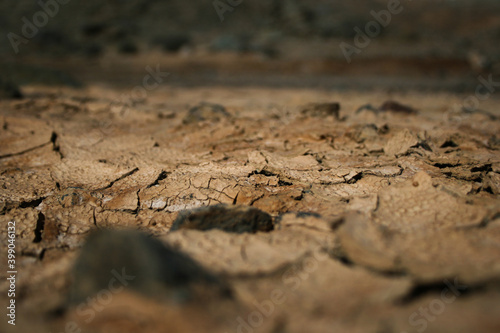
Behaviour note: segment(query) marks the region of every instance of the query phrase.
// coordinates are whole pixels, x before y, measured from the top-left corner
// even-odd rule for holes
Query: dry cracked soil
[[[458,109],[463,97],[452,93],[324,91],[318,89],[165,86],[149,92],[147,101],[120,103],[123,90],[90,84],[87,88],[24,86],[24,98],[1,100],[0,161],[1,239],[2,255],[8,251],[8,222],[15,221],[17,330],[48,332],[342,332],[497,332],[500,328],[500,154],[500,114]],[[5,269],[1,269],[1,297],[5,299],[10,286]],[[11,328],[2,320],[2,331]]]

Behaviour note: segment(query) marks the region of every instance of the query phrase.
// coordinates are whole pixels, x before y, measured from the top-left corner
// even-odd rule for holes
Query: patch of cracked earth
[[[2,253],[7,249],[7,221],[16,221],[18,327],[20,331],[63,331],[69,326],[91,332],[208,332],[471,332],[497,332],[500,328],[500,200],[499,115],[465,111],[452,107],[461,97],[443,94],[392,94],[390,98],[411,105],[412,109],[359,108],[368,101],[374,105],[399,105],[383,93],[336,93],[316,91],[225,88],[169,88],[153,92],[146,102],[117,107],[111,103],[120,92],[108,89],[53,90],[31,87],[22,100],[0,102],[0,234]],[[185,211],[221,204],[232,214],[233,207],[252,207],[271,215],[273,230],[240,233],[221,230],[217,217],[205,221],[211,230],[183,229],[169,231],[175,220]],[[86,312],[66,296],[73,290],[82,297],[85,284],[93,285],[95,293],[106,289],[110,267],[104,257],[135,269],[142,280],[105,300],[84,301]],[[82,247],[89,234],[105,229],[136,229],[157,239],[150,244],[136,235],[106,234],[92,246]],[[190,282],[194,275],[211,276],[181,286],[169,274],[181,253],[192,268],[178,268]],[[2,299],[7,295],[6,269],[0,270]],[[162,245],[169,251],[164,260],[154,259]],[[229,297],[214,286],[212,278],[231,292]],[[156,286],[156,297],[146,288]]]

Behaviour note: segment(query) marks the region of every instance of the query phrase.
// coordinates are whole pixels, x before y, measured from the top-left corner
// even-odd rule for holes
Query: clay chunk
[[[272,219],[270,215],[256,208],[245,206],[235,205],[220,204],[216,205],[198,208],[181,212],[178,217],[174,222],[170,230],[173,231],[183,229],[207,230],[216,229],[222,230],[227,232],[240,233],[254,233],[260,231],[266,232],[270,231],[274,228]]]

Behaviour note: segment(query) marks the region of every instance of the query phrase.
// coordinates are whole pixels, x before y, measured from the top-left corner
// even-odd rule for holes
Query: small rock
[[[73,271],[74,279],[70,295],[70,303],[77,304],[93,296],[103,294],[105,298],[126,288],[142,294],[150,298],[169,299],[178,302],[182,302],[206,296],[228,297],[231,291],[216,277],[202,268],[188,256],[178,251],[166,246],[160,241],[140,232],[128,230],[99,230],[88,237],[74,266]]]
[[[268,232],[274,228],[271,216],[261,210],[248,206],[244,206],[220,204],[218,205],[209,206],[181,212],[178,217],[174,222],[170,230],[173,231],[181,229],[189,229],[204,230],[219,229],[227,232],[242,233],[249,232],[254,233],[260,231]]]
[[[306,106],[302,109],[301,114],[314,117],[320,117],[333,116],[337,119],[339,119],[340,104],[336,102],[330,103],[313,103]]]
[[[217,122],[224,118],[229,118],[230,114],[227,111],[224,106],[217,104],[203,102],[198,105],[190,109],[183,121],[184,124],[195,123],[202,121],[209,120]]]
[[[379,110],[384,111],[391,111],[397,113],[410,114],[414,114],[418,113],[416,110],[409,106],[404,105],[394,101],[386,101],[380,106]]]

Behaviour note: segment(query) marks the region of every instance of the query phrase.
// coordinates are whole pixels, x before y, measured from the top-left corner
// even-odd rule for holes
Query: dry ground
[[[499,99],[493,95],[474,111],[463,110],[462,103],[474,90],[461,94],[446,92],[390,91],[382,85],[367,91],[303,88],[206,86],[191,84],[174,85],[175,74],[140,98],[128,98],[147,72],[136,66],[136,84],[121,83],[118,74],[82,88],[23,86],[24,99],[0,101],[0,229],[2,261],[0,296],[5,301],[9,285],[6,281],[7,222],[16,221],[17,325],[14,329],[2,318],[1,331],[78,332],[251,332],[498,332],[500,328],[500,137]],[[190,257],[233,291],[229,298],[192,289],[189,301],[155,297],[125,288],[109,301],[93,304],[93,316],[83,314],[78,305],[68,301],[68,294],[77,281],[94,281],[102,270],[71,270],[82,250],[96,264],[119,253],[127,253],[125,263],[154,262],[140,244],[135,260],[126,241],[102,248],[80,247],[94,229],[127,228],[143,230]],[[273,231],[238,234],[215,230],[169,230],[180,211],[218,203],[252,206],[273,216]],[[388,100],[410,106],[414,112],[396,107],[380,108]],[[73,72],[82,77],[90,67],[75,67]]]

